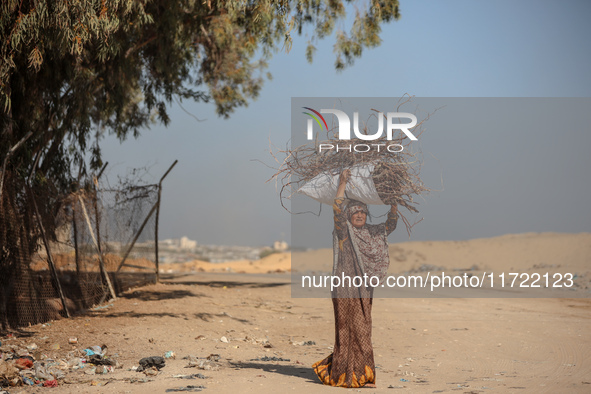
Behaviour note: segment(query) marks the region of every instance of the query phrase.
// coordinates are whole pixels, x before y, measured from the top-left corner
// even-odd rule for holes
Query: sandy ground
[[[1,339],[3,347],[37,344],[39,354],[58,359],[92,345],[107,345],[109,355],[123,366],[108,374],[88,375],[81,370],[69,372],[58,388],[8,388],[9,393],[54,391],[62,393],[163,393],[170,389],[202,385],[206,393],[267,393],[288,392],[329,393],[345,390],[321,385],[309,366],[330,353],[334,337],[331,299],[292,298],[290,284],[290,255],[278,254],[261,261],[210,265],[195,261],[202,271],[164,274],[162,283],[128,291],[116,301],[82,315],[24,329],[20,336]],[[353,392],[466,393],[591,393],[591,300],[590,296],[591,234],[524,234],[460,242],[411,242],[391,246],[391,273],[418,272],[422,269],[466,268],[528,272],[535,269],[576,272],[578,287],[572,294],[586,298],[533,299],[499,298],[376,298],[373,307],[373,339],[377,369],[377,388],[346,389]],[[177,353],[155,377],[130,370],[143,357],[164,355],[168,350]],[[293,267],[294,271],[321,272],[330,270],[330,250],[307,252],[304,265]],[[205,370],[190,366],[186,356],[198,356],[197,364],[212,354],[220,356],[213,369]],[[182,379],[174,376],[201,373],[206,379]],[[78,345],[67,344],[69,337],[78,337]],[[220,269],[227,272],[205,272]]]

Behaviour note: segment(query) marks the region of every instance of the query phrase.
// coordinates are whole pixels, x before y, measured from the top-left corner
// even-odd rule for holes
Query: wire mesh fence
[[[26,326],[68,316],[101,303],[132,287],[152,282],[157,279],[156,248],[156,212],[159,207],[159,190],[161,184],[139,186],[135,185],[114,188],[100,184],[95,178],[94,185],[65,196],[54,195],[50,190],[42,188],[29,189],[18,198],[11,198],[7,193],[3,193],[0,209],[0,319],[2,328]],[[55,230],[45,233],[42,223],[51,223]],[[23,205],[16,207],[14,201]],[[52,204],[47,204],[47,199],[51,199]]]

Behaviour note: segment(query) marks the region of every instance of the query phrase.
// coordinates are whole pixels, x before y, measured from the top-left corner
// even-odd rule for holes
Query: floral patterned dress
[[[369,383],[375,383],[375,368],[373,350],[371,339],[372,325],[371,313],[373,290],[372,286],[357,286],[347,283],[334,289],[332,294],[335,322],[335,343],[332,354],[312,366],[322,383],[332,386],[351,388],[361,387]],[[386,237],[396,228],[397,214],[388,213],[387,222],[377,225],[366,224],[362,229],[353,228],[347,217],[346,206],[352,201],[344,198],[336,198],[333,206],[335,243],[334,248],[335,261],[332,274],[341,277],[361,277],[365,274],[378,276],[382,280],[388,267],[388,247]]]

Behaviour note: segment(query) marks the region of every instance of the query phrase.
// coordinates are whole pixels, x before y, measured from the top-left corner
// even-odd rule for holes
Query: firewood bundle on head
[[[402,134],[389,141],[385,136],[371,141],[355,138],[341,141],[335,133],[323,141],[316,141],[294,148],[288,148],[272,154],[280,165],[271,179],[281,184],[280,197],[283,206],[283,199],[288,199],[296,192],[303,193],[321,202],[331,204],[335,196],[340,173],[346,169],[351,169],[351,177],[346,190],[346,196],[371,204],[397,205],[417,214],[415,197],[428,191],[419,177],[421,162],[420,151],[410,149],[412,141]],[[410,230],[407,220],[402,216],[405,223]],[[284,155],[282,162],[277,158]]]

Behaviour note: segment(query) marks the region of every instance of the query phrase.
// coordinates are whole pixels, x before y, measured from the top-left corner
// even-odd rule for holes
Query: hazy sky
[[[186,236],[204,244],[265,245],[279,239],[291,240],[291,215],[281,207],[275,185],[266,182],[275,172],[256,160],[272,164],[268,141],[283,147],[290,139],[291,97],[398,97],[409,94],[419,97],[589,97],[591,92],[591,47],[588,40],[591,35],[591,1],[419,1],[401,0],[401,20],[384,27],[382,46],[365,52],[355,65],[340,73],[335,73],[331,39],[320,42],[313,65],[307,63],[304,54],[307,37],[296,37],[290,54],[279,52],[270,62],[271,81],[267,81],[259,98],[247,107],[237,110],[229,120],[217,119],[213,105],[182,102],[185,109],[204,121],[198,122],[175,105],[171,110],[172,121],[168,128],[157,126],[145,130],[139,139],[120,143],[111,137],[104,140],[104,159],[110,163],[106,174],[112,179],[129,168],[149,166],[155,182],[176,158],[180,161],[164,182],[160,230],[160,239]],[[587,205],[591,191],[591,160],[588,151],[591,146],[591,99],[570,101],[572,113],[556,113],[554,126],[541,131],[533,127],[521,127],[518,133],[502,133],[498,136],[490,129],[476,127],[468,134],[454,135],[454,130],[430,129],[421,136],[421,147],[427,152],[424,168],[427,185],[440,190],[427,195],[421,205],[422,222],[415,227],[411,240],[469,239],[512,233],[553,231],[562,232],[591,231],[591,210]],[[320,229],[329,223],[325,240],[319,240],[319,245],[330,245],[330,207],[324,206],[324,216],[316,219]],[[406,232],[399,228],[390,238],[392,242],[408,240]],[[581,122],[580,127],[565,129],[565,117]],[[486,124],[486,112],[480,111],[477,124]],[[495,117],[493,125],[503,124]]]

